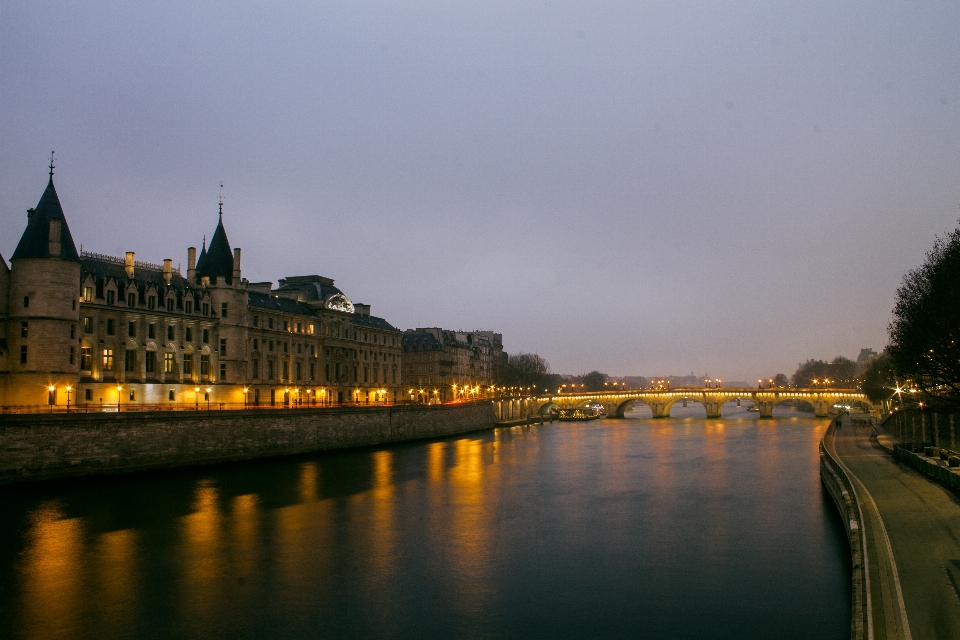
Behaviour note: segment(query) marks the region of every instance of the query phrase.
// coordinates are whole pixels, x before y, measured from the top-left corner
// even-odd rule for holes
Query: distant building
[[[857,358],[857,363],[863,363],[877,357],[878,353],[870,348],[862,348]]]
[[[270,282],[251,283],[241,277],[241,249],[231,249],[221,216],[209,246],[188,249],[186,278],[169,258],[161,265],[136,261],[133,251],[120,258],[77,250],[54,187],[51,170],[50,180],[36,208],[28,211],[27,225],[8,267],[0,256],[0,405],[128,404],[169,406],[225,403],[259,405],[362,403],[402,399],[401,332],[381,318],[370,315],[370,305],[354,304],[329,279],[317,275],[282,278],[275,290]]]
[[[426,402],[441,402],[484,394],[493,382],[495,369],[505,356],[502,344],[502,335],[491,331],[455,331],[438,328],[419,328],[403,332],[402,345],[403,378],[406,385],[408,399]]]

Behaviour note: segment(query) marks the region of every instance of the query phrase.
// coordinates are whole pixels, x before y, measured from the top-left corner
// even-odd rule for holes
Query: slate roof
[[[314,310],[305,304],[285,297],[277,297],[270,295],[248,291],[248,306],[286,313],[312,317],[318,317]]]
[[[399,331],[385,320],[379,317],[356,314],[353,314],[352,323],[356,325],[377,329],[391,331]]]
[[[230,246],[223,224],[221,216],[207,252],[202,254],[197,267],[196,278],[207,276],[213,282],[217,277],[221,278],[228,284],[232,284],[233,264],[233,252]]]
[[[293,291],[297,291],[300,299],[308,301],[323,301],[328,299],[332,295],[339,294],[343,295],[341,290],[335,286],[321,281],[318,280],[314,281],[302,281],[288,282],[286,281],[276,290],[282,292]]]
[[[104,286],[109,278],[114,278],[121,288],[120,296],[124,296],[124,290],[129,282],[125,270],[124,264],[86,256],[81,259],[81,274],[80,278],[81,286],[88,275],[92,275],[95,283],[95,297],[104,298]],[[143,300],[149,284],[153,284],[161,301],[167,295],[168,288],[164,280],[162,271],[137,266],[133,277],[141,300]],[[172,273],[170,288],[176,293],[177,297],[176,307],[181,309],[185,294],[190,295],[198,300],[201,293],[198,289],[190,288],[187,280],[177,273]]]
[[[442,346],[432,333],[426,332],[406,331],[401,338],[401,343],[403,351],[413,351],[442,350]]]
[[[28,219],[27,226],[11,259],[24,258],[42,258],[57,257],[68,261],[81,262],[66,220],[57,194],[51,176],[47,186],[38,203],[33,213]],[[61,220],[60,231],[61,252],[59,256],[50,256],[49,249],[49,234],[50,220]]]

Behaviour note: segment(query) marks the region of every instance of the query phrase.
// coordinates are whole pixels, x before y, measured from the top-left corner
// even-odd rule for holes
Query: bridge
[[[679,388],[667,390],[627,390],[571,393],[498,399],[493,401],[499,420],[505,420],[542,415],[554,409],[569,408],[599,403],[604,406],[607,417],[620,418],[637,403],[644,404],[650,407],[654,418],[668,418],[671,407],[678,402],[695,402],[703,405],[709,418],[721,418],[723,405],[736,401],[753,403],[759,409],[759,417],[772,418],[774,406],[787,401],[798,401],[811,405],[817,417],[826,417],[834,404],[856,405],[871,409],[872,405],[863,392],[847,389],[798,388],[784,389],[727,388]]]

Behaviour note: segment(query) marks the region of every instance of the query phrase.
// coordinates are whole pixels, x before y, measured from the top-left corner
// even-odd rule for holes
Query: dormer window
[[[148,309],[152,310],[156,308],[156,297],[151,295],[152,296],[148,296],[148,298],[147,303]]]
[[[169,313],[174,311],[174,299],[171,297],[166,300],[166,309]]]
[[[83,291],[83,301],[88,303],[92,301],[93,297],[93,287],[84,286]]]
[[[105,296],[107,305],[113,305],[115,302],[115,291],[111,290],[107,290]]]
[[[192,301],[187,300],[184,304],[184,309],[185,313],[189,314],[193,313],[193,301]]]
[[[202,303],[202,315],[204,316],[208,316],[209,314],[210,308],[208,303]]]
[[[134,293],[129,293],[127,297],[127,306],[131,308],[132,308],[136,306],[136,294]]]

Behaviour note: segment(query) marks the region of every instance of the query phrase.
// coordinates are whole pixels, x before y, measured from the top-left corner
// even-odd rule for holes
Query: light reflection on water
[[[849,566],[843,534],[819,485],[816,445],[827,423],[793,411],[763,422],[741,410],[719,420],[700,418],[697,405],[669,420],[626,419],[513,428],[431,442],[214,468],[20,488],[0,496],[0,510],[9,515],[0,526],[0,635],[26,638],[143,637],[571,637],[594,636],[713,637],[845,637],[849,627]]]

